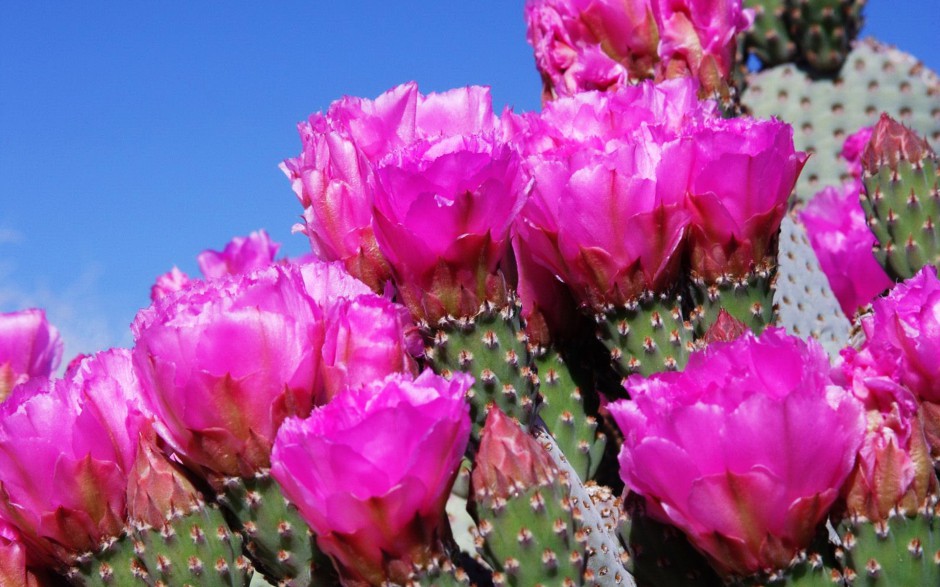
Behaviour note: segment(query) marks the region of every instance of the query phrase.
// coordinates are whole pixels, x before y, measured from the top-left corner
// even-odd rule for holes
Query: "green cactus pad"
[[[80,557],[66,575],[73,584],[89,587],[130,587],[134,586],[187,587],[245,587],[252,581],[253,569],[248,559],[242,555],[242,538],[231,531],[217,506],[210,504],[204,504],[187,513],[175,513],[161,528],[143,527],[133,529],[130,533],[111,540],[96,553]]]
[[[745,7],[755,10],[755,18],[753,26],[746,32],[744,44],[745,50],[759,59],[764,67],[769,67],[794,60],[796,56],[796,45],[790,36],[786,22],[787,12],[787,2],[783,0],[744,0]]]
[[[603,455],[606,443],[606,435],[597,432],[598,424],[597,419],[586,414],[582,389],[577,376],[554,348],[539,347],[531,350],[538,373],[541,402],[539,414],[548,429],[549,429],[571,465],[582,480],[593,479]]]
[[[66,575],[71,583],[88,587],[143,586],[152,585],[152,580],[145,564],[137,555],[134,546],[134,538],[123,535],[108,542],[97,553],[80,556]]]
[[[806,202],[825,186],[838,185],[849,177],[848,169],[839,157],[845,137],[864,126],[873,126],[881,112],[886,112],[930,140],[940,142],[940,79],[912,56],[868,38],[856,44],[837,78],[833,80],[814,80],[791,63],[750,75],[747,88],[742,97],[742,102],[754,116],[761,118],[777,117],[795,127],[794,139],[797,149],[813,153],[804,168],[796,187],[797,200]]]
[[[433,369],[444,376],[455,371],[464,371],[474,376],[476,380],[469,394],[473,424],[472,438],[477,441],[489,407],[493,403],[508,415],[527,425],[531,422],[535,406],[537,377],[530,367],[526,338],[521,326],[518,305],[513,302],[501,309],[486,304],[475,317],[443,320],[427,334],[431,342],[425,353]]]
[[[242,538],[230,530],[219,508],[213,504],[208,504],[185,515],[176,515],[161,528],[148,528],[137,530],[134,534],[134,550],[148,569],[153,585],[165,585],[169,587],[240,587],[249,585],[253,573],[252,566],[248,559],[242,555]]]
[[[935,505],[931,505],[915,517],[908,517],[900,514],[893,516],[885,522],[875,523],[865,520],[847,520],[840,525],[839,532],[842,543],[840,554],[844,557],[845,573],[850,584],[856,587],[867,586],[895,587],[940,585],[940,530],[934,510]]]
[[[878,239],[878,244],[875,248],[875,256],[890,275],[898,280],[909,279],[926,264],[940,265],[940,229],[937,225],[940,220],[940,161],[935,157],[927,157],[916,166],[908,161],[899,161],[896,172],[886,165],[875,175],[865,177],[866,194],[861,199],[870,227]]]
[[[692,349],[692,325],[682,317],[680,296],[670,297],[648,293],[623,307],[612,307],[595,316],[598,339],[609,349],[612,363],[622,375],[637,373],[647,376],[653,373],[683,368]]]
[[[586,547],[587,563],[584,585],[591,587],[635,587],[633,576],[626,570],[625,563],[629,557],[619,539],[619,533],[623,524],[622,509],[618,500],[613,499],[608,488],[591,483],[582,483],[552,437],[545,430],[538,428],[535,431],[537,441],[549,452],[560,472],[567,477],[575,519],[582,529]]]
[[[851,42],[855,39],[862,25],[861,9],[865,1],[851,0],[788,0],[790,33],[799,49],[800,58],[810,69],[819,74],[826,74],[836,72],[840,69],[849,51]]]
[[[829,284],[828,279],[821,269],[809,242],[804,226],[793,218],[791,214],[782,221],[779,244],[777,278],[774,301],[778,309],[778,323],[792,334],[802,337],[812,337],[818,340],[832,357],[836,357],[848,341],[851,325],[841,308]]]
[[[223,493],[219,498],[220,503],[237,519],[240,533],[245,537],[247,550],[258,570],[272,583],[288,587],[325,587],[335,585],[337,580],[334,568],[328,558],[318,549],[307,524],[300,516],[296,508],[286,500],[277,482],[266,473],[260,473],[251,479],[229,478],[224,481]]]
[[[743,323],[757,335],[775,322],[776,316],[773,299],[776,266],[769,263],[746,276],[740,278],[726,277],[710,285],[703,280],[694,278],[691,282],[692,298],[695,304],[695,309],[690,319],[697,336],[702,336],[716,320],[721,309]]]
[[[575,519],[569,495],[570,489],[566,478],[561,477],[546,484],[523,488],[506,499],[487,497],[475,498],[477,521],[476,535],[477,549],[493,571],[493,584],[519,587],[538,585],[584,585],[585,553],[584,534]]]

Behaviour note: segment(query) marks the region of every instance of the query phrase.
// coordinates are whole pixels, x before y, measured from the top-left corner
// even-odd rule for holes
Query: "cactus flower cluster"
[[[789,59],[818,76],[839,69],[847,42],[858,19],[856,2],[792,1],[781,25],[772,2],[757,3],[758,30],[740,39],[755,15],[738,0],[528,0],[524,12],[546,100],[540,112],[495,111],[488,88],[475,86],[424,94],[410,81],[373,98],[343,97],[299,125],[301,152],[281,165],[298,200],[311,255],[277,259],[280,246],[261,230],[196,256],[201,277],[174,268],[157,278],[130,328],[133,346],[76,358],[60,373],[63,341],[38,308],[0,315],[0,584],[21,587],[145,585],[151,587],[279,585],[288,587],[810,585],[937,584],[940,436],[940,282],[937,277],[940,164],[926,139],[888,116],[850,136],[839,129],[839,180],[797,209],[792,198],[811,150],[785,120],[742,115],[735,92],[736,47]],[[834,298],[858,329],[828,349],[777,314],[779,302],[826,322],[793,265],[813,269],[813,257],[799,257],[803,226]],[[793,47],[770,38],[784,30]]]

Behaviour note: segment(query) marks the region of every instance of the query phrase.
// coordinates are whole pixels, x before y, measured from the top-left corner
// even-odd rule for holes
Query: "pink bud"
[[[386,580],[405,582],[401,573],[409,571],[412,565],[426,562],[439,550],[444,507],[470,435],[469,407],[463,396],[472,384],[472,378],[459,372],[450,382],[427,371],[414,380],[399,373],[338,395],[330,403],[315,410],[306,420],[291,418],[281,427],[272,454],[272,474],[315,532],[319,547],[331,557],[349,584],[381,585]]]
[[[620,455],[621,475],[629,489],[645,497],[652,514],[683,529],[695,546],[725,575],[748,576],[758,571],[785,568],[799,551],[808,546],[851,470],[866,428],[861,405],[851,394],[830,382],[828,358],[820,345],[785,335],[782,330],[768,329],[758,338],[749,333],[729,343],[714,343],[692,355],[684,372],[630,377],[625,385],[634,400],[621,400],[607,406],[625,435]]]
[[[871,138],[861,157],[862,164],[866,172],[870,174],[876,174],[882,166],[888,165],[892,170],[896,170],[899,161],[907,161],[913,163],[918,163],[925,157],[934,156],[933,151],[925,139],[906,126],[892,118],[887,113],[882,113],[872,132]]]
[[[842,363],[834,372],[834,379],[852,393],[863,405],[866,411],[867,430],[855,467],[843,489],[849,514],[862,516],[873,521],[887,521],[895,507],[913,516],[922,505],[928,494],[936,491],[937,483],[915,397],[908,389],[898,384],[875,360],[866,346],[860,352],[850,347],[842,351]]]
[[[519,424],[508,417],[496,407],[492,407],[487,415],[480,442],[471,479],[473,488],[477,501],[491,501],[497,499],[507,499],[532,487],[549,484],[558,477],[559,473],[549,454],[534,438],[522,430]]]
[[[49,377],[58,366],[62,355],[63,346],[57,329],[48,323],[44,311],[36,308],[8,313],[0,313],[0,402],[4,401],[15,386],[33,377]]]

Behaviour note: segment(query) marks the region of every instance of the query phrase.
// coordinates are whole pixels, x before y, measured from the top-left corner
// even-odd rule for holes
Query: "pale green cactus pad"
[[[813,80],[794,65],[786,64],[749,76],[747,89],[742,93],[742,101],[755,117],[766,118],[774,116],[793,125],[796,149],[812,153],[797,184],[796,192],[798,201],[805,202],[825,186],[839,184],[848,177],[848,169],[839,156],[845,137],[864,126],[873,126],[883,110],[935,143],[940,140],[940,79],[912,56],[868,38],[856,44],[836,80]]]
[[[835,357],[848,341],[851,324],[841,309],[811,247],[804,227],[790,214],[785,217],[781,225],[775,298],[779,325],[791,333],[803,337],[812,337],[818,340],[831,356]]]

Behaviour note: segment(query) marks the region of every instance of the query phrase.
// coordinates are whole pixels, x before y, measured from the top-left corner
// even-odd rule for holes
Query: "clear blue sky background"
[[[539,107],[539,80],[525,35],[521,1],[501,0],[380,2],[376,1],[190,2],[155,3],[127,2],[27,2],[0,0],[0,312],[36,305],[45,307],[66,338],[66,357],[108,346],[132,344],[127,325],[147,300],[154,277],[175,265],[196,275],[195,254],[206,248],[220,248],[232,237],[265,227],[291,256],[308,251],[306,237],[289,234],[301,211],[277,163],[300,152],[295,124],[344,94],[372,97],[399,83],[414,79],[425,93],[471,84],[490,84],[496,104],[528,111]],[[940,0],[869,1],[866,32],[916,55],[934,69],[940,69]]]

